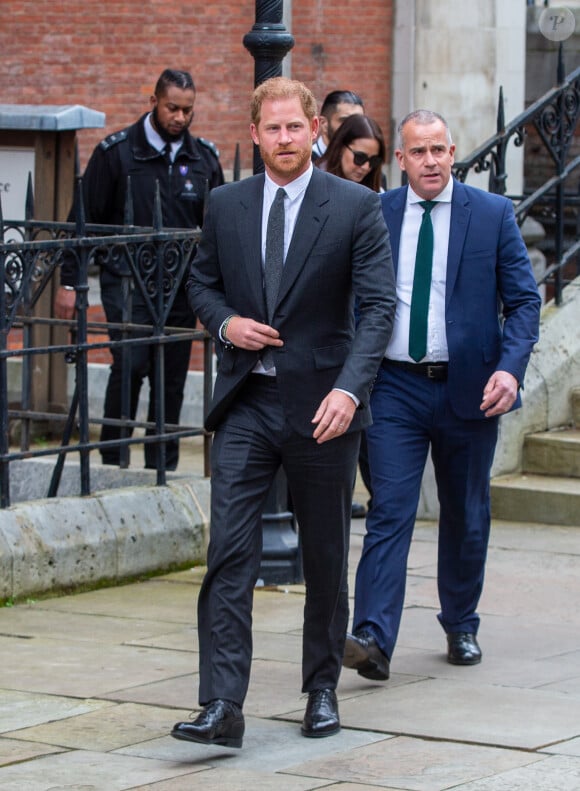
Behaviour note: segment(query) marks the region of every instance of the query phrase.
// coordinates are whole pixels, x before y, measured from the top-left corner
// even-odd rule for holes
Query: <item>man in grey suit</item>
[[[198,600],[201,714],[192,722],[175,724],[174,738],[240,748],[244,731],[243,705],[248,686],[252,654],[251,609],[261,556],[261,514],[266,497],[280,465],[285,471],[301,536],[306,593],[303,639],[302,690],[309,697],[301,732],[308,737],[330,736],[340,729],[336,692],[348,618],[347,562],[351,501],[361,430],[370,423],[369,396],[391,329],[396,297],[389,241],[377,193],[311,167],[311,148],[319,130],[315,99],[309,89],[299,82],[280,77],[264,81],[253,93],[251,134],[260,151],[267,172],[210,192],[202,239],[190,275],[188,291],[191,308],[220,344],[218,373],[206,428],[215,432],[212,453],[211,529],[206,572]],[[283,203],[283,265],[279,284],[271,297],[271,233],[267,221]],[[356,298],[359,316],[355,330],[353,305]]]

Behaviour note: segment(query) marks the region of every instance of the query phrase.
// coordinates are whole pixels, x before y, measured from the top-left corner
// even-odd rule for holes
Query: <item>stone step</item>
[[[544,475],[580,478],[580,429],[563,428],[555,430],[528,435],[525,439],[523,454],[523,472]]]
[[[574,526],[580,526],[580,479],[555,476],[528,474],[512,474],[493,478],[491,482],[491,504],[492,518],[513,521]]]

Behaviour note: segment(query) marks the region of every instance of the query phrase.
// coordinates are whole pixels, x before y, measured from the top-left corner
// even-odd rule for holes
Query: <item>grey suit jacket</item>
[[[322,400],[332,388],[341,388],[357,396],[361,403],[349,430],[357,430],[370,424],[369,395],[391,332],[395,306],[395,285],[388,233],[381,213],[379,196],[365,187],[314,169],[299,213],[287,256],[272,324],[279,332],[285,346],[273,349],[280,395],[287,419],[297,432],[310,437],[313,431],[311,421]],[[186,286],[191,307],[216,340],[223,320],[233,314],[268,322],[263,287],[261,231],[264,178],[263,174],[211,190],[202,237]],[[212,405],[205,424],[209,431],[215,429],[258,360],[259,352],[223,347],[219,362]],[[358,319],[355,329],[354,304],[356,298]]]

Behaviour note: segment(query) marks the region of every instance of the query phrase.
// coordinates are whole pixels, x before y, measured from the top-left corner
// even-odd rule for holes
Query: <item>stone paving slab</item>
[[[40,639],[18,641],[18,662],[5,664],[2,669],[2,686],[8,689],[23,690],[56,695],[67,695],[85,698],[102,696],[115,690],[148,683],[175,675],[182,675],[191,672],[191,656],[184,652],[171,652],[131,646],[98,644],[71,640],[67,642]],[[9,656],[15,641],[0,637],[0,655]]]
[[[458,668],[447,663],[445,652],[445,636],[435,617],[435,611],[417,607],[405,609],[396,651],[391,661],[391,670],[408,672],[431,677],[450,678],[465,678],[472,675],[482,682],[525,688],[543,687],[567,682],[570,686],[580,679],[580,631],[571,629],[566,625],[535,621],[531,615],[523,617],[515,629],[513,619],[507,617],[483,615],[479,638],[485,660],[475,668]]]
[[[539,524],[532,524],[493,520],[491,545],[492,551],[509,549],[518,551],[523,548],[529,551],[570,555],[580,555],[580,543],[578,535],[578,527]]]
[[[490,551],[486,571],[486,580],[479,610],[483,613],[513,616],[532,614],[536,620],[540,618],[545,622],[552,623],[572,624],[577,622],[577,614],[570,605],[571,601],[580,601],[580,576],[578,572],[579,561],[577,555],[553,554],[522,549],[518,553],[516,569],[511,553],[495,550]],[[550,590],[550,595],[546,597],[546,590]]]
[[[181,763],[185,765],[196,766],[200,763],[216,768],[226,765],[241,771],[254,771],[259,773],[286,772],[309,760],[319,759],[325,756],[332,762],[339,755],[388,738],[385,735],[345,728],[332,738],[318,739],[306,739],[301,736],[298,724],[247,716],[246,728],[242,750],[213,746],[208,746],[180,741],[167,737],[137,744],[117,750],[115,754],[120,754]],[[304,776],[309,776],[307,772],[298,772]],[[284,789],[283,781],[278,788]]]
[[[107,753],[126,746],[146,741],[166,735],[169,728],[176,719],[187,719],[190,711],[186,710],[169,711],[165,708],[128,703],[117,705],[110,705],[74,718],[63,719],[7,733],[8,737],[71,749],[103,752]]]
[[[410,686],[402,686],[392,689],[387,686],[374,694],[372,708],[366,698],[355,697],[341,703],[341,719],[346,727],[373,729],[377,731],[413,735],[423,738],[445,739],[533,750],[558,741],[569,739],[578,735],[580,731],[579,707],[571,705],[570,699],[564,695],[542,691],[515,689],[479,683],[475,680],[463,682],[439,679],[427,679]]]
[[[293,777],[286,774],[274,775],[265,775],[258,771],[229,769],[221,766],[203,771],[190,777],[186,776],[151,785],[139,786],[131,791],[184,791],[188,789],[198,789],[205,791],[310,791],[318,788],[339,790],[333,785],[329,786],[327,781],[311,778]],[[340,785],[340,791],[356,791],[358,790]],[[358,791],[371,791],[368,786],[364,788],[360,787]],[[377,791],[376,786],[372,791]]]
[[[79,613],[61,612],[47,608],[47,602],[37,601],[33,603],[14,608],[7,608],[2,611],[1,636],[10,636],[26,638],[49,638],[53,640],[67,640],[73,634],[75,641],[85,640],[90,642],[139,644],[163,647],[169,630],[174,634],[179,629],[185,640],[187,635],[196,635],[196,629],[192,626],[168,625],[166,618],[162,620],[125,618],[89,613]]]
[[[204,766],[191,767],[178,761],[162,761],[109,753],[103,761],[103,753],[84,751],[72,751],[39,758],[29,762],[6,767],[1,770],[1,791],[62,791],[125,791],[143,784],[174,777],[182,777],[182,789],[192,788],[195,780],[191,777],[192,773],[202,771]]]
[[[461,781],[478,779],[543,759],[525,752],[438,741],[429,741],[397,737],[385,740],[328,758],[321,758],[306,762],[294,767],[290,772],[344,782],[355,782],[372,786],[379,784],[414,791],[439,791],[456,787]]]
[[[543,752],[550,753],[556,753],[562,755],[566,755],[580,757],[580,736],[579,738],[573,739],[569,741],[561,742],[554,746],[544,748]]]
[[[397,670],[402,669],[407,673],[422,677],[445,679],[451,681],[466,681],[512,688],[529,689],[557,692],[580,693],[580,656],[577,652],[554,658],[541,659],[512,657],[499,646],[495,651],[493,645],[487,640],[481,642],[484,653],[483,663],[475,667],[459,668],[450,665],[446,662],[443,653],[406,647],[398,649],[391,667],[392,674],[388,684],[397,676]],[[349,671],[343,671],[341,683]]]
[[[23,742],[16,739],[2,738],[0,741],[0,767],[9,764],[13,764],[28,761],[44,755],[54,754],[64,751],[59,748],[52,745],[47,745]]]
[[[100,615],[141,620],[163,621],[167,624],[174,623],[192,625],[197,623],[196,603],[198,590],[197,586],[174,583],[168,578],[162,579],[154,578],[142,582],[86,592],[64,597],[42,600],[40,604],[40,609],[69,613],[88,615]]]
[[[580,760],[566,757],[555,756],[527,766],[474,782],[463,784],[458,787],[458,791],[577,791],[580,787]]]
[[[164,624],[164,632],[152,633],[146,637],[126,640],[124,644],[144,647],[193,652],[197,653],[199,648],[197,631],[196,627],[190,626],[181,626]]]
[[[197,704],[198,674],[191,673],[125,689],[116,690],[110,695],[103,695],[105,699],[110,699],[119,702],[132,702],[155,706],[162,706],[176,709],[185,706]]]
[[[110,702],[89,699],[85,700],[55,695],[45,695],[7,689],[3,687],[0,691],[0,733],[7,733],[33,726],[49,721],[67,720],[73,717],[104,709],[114,705]]]

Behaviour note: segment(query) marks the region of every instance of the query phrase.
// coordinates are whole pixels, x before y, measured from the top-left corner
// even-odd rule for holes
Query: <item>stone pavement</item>
[[[306,698],[299,693],[303,589],[301,585],[256,590],[254,612],[255,646],[251,684],[245,707],[246,733],[242,750],[196,745],[174,740],[168,734],[175,720],[187,719],[196,705],[197,675],[196,599],[204,568],[196,568],[114,588],[25,602],[0,610],[0,788],[4,791],[120,791],[131,789],[163,791],[303,791],[321,788],[342,791],[444,791],[578,791],[580,787],[580,528],[494,523],[485,589],[480,608],[483,663],[474,667],[455,667],[444,661],[445,638],[436,620],[436,525],[418,523],[410,561],[406,607],[390,680],[381,685],[344,669],[338,690],[342,729],[338,736],[307,740],[299,734]],[[352,521],[351,592],[364,531],[364,520]]]

